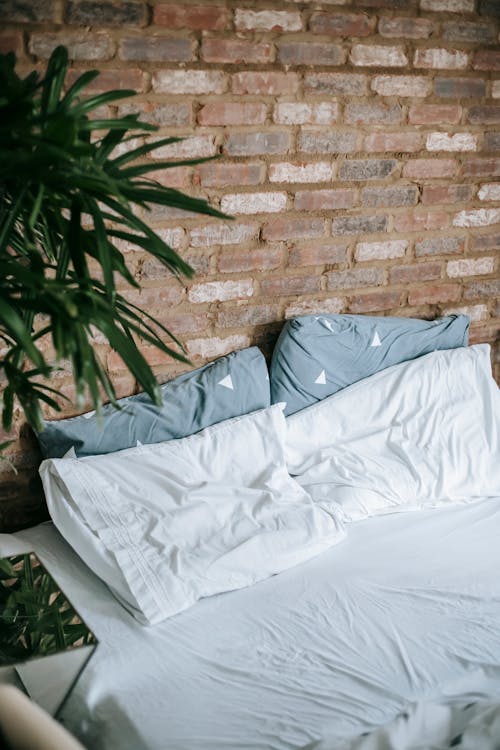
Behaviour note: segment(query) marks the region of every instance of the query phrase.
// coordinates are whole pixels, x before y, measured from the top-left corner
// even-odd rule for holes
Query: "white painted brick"
[[[500,98],[500,80],[497,80],[492,82],[492,97],[495,98]]]
[[[281,212],[286,208],[287,196],[286,192],[275,192],[273,193],[253,193],[229,194],[223,197],[221,203],[221,209],[224,213],[233,214],[277,213]]]
[[[297,316],[311,314],[339,314],[345,309],[346,301],[344,298],[334,297],[333,298],[304,300],[290,304],[285,311],[285,318],[289,319]]]
[[[454,307],[444,309],[443,312],[446,315],[456,314],[457,315],[466,315],[470,317],[471,322],[477,322],[485,320],[489,318],[489,313],[487,305],[483,304],[477,304],[477,305]]]
[[[478,193],[478,198],[483,201],[500,201],[500,183],[486,183],[481,185],[481,187]]]
[[[277,123],[290,125],[297,124],[310,124],[327,125],[337,121],[339,114],[339,106],[335,100],[330,102],[307,103],[303,102],[281,102],[276,104],[274,112],[274,121]]]
[[[484,209],[471,210],[464,210],[454,215],[453,222],[453,226],[465,227],[488,226],[500,222],[500,209]]]
[[[229,300],[245,298],[252,296],[254,289],[252,280],[238,280],[236,281],[219,281],[207,282],[195,284],[189,289],[188,296],[189,301],[195,303],[203,303]]]
[[[156,232],[165,243],[171,247],[177,250],[185,246],[186,242],[186,233],[184,229],[180,227],[176,227],[170,228],[157,229]]]
[[[299,31],[303,28],[300,13],[296,11],[290,11],[268,10],[257,11],[244,9],[235,9],[235,25],[237,30],[242,31],[247,31],[251,30],[260,31]]]
[[[459,277],[481,275],[492,273],[494,269],[494,257],[481,257],[483,258],[451,260],[447,262],[447,275],[450,277]]]
[[[408,60],[401,46],[378,45],[369,45],[355,44],[352,48],[349,57],[351,63],[357,66],[401,67],[408,65]]]
[[[151,152],[152,158],[157,160],[172,159],[182,159],[199,158],[213,156],[217,153],[217,149],[216,140],[214,135],[204,135],[198,136],[188,137],[179,142],[164,146],[162,146]]]
[[[300,164],[284,162],[270,165],[269,170],[269,178],[270,182],[286,183],[313,183],[330,181],[333,176],[333,169],[331,164],[327,162],[316,162],[305,164]]]
[[[469,61],[469,55],[465,52],[461,50],[450,50],[443,48],[421,48],[416,50],[414,57],[414,66],[435,69],[465,69]]]
[[[441,11],[461,13],[462,12],[474,12],[474,0],[421,0],[421,9],[423,10],[439,12]]]
[[[249,241],[257,237],[260,227],[258,223],[244,224],[233,223],[229,224],[218,223],[212,224],[202,227],[193,228],[190,234],[192,247],[208,247],[216,245],[234,245]]]
[[[211,359],[222,356],[231,352],[231,351],[245,348],[251,345],[250,337],[246,335],[237,334],[224,338],[217,338],[217,337],[202,339],[194,339],[186,342],[187,351],[190,357],[197,357],[205,359]]]
[[[476,151],[478,147],[478,136],[468,133],[458,133],[452,134],[440,132],[433,132],[427,135],[426,144],[427,151],[451,151],[455,152]]]
[[[432,89],[432,81],[423,76],[396,76],[380,75],[373,78],[371,85],[372,90],[382,96],[424,97],[430,94]]]
[[[408,246],[408,242],[404,240],[367,243],[358,243],[356,246],[355,257],[357,261],[379,260],[403,257]]]
[[[162,70],[153,74],[152,83],[152,88],[156,93],[175,94],[219,94],[224,93],[226,86],[226,76],[222,71],[186,70]]]

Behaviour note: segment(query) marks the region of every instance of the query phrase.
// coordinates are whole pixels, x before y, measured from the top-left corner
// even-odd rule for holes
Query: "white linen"
[[[433,701],[458,694],[500,692],[500,498],[417,513],[387,515],[350,525],[347,540],[304,564],[245,589],[204,599],[188,610],[152,628],[141,627],[110,595],[105,586],[82,564],[50,524],[0,539],[0,552],[11,552],[14,541],[36,551],[101,642],[64,710],[65,723],[93,750],[291,750],[326,737],[346,738],[384,724],[417,700]]]
[[[462,503],[484,496],[500,496],[500,392],[491,374],[490,351],[488,344],[435,352],[418,359],[393,366],[359,382],[287,418],[286,460],[290,472],[321,506],[340,514],[344,521],[355,521],[375,514],[416,509],[447,503]]]
[[[285,420],[278,406],[222,422],[187,438],[131,448],[116,453],[80,458],[48,459],[39,467],[50,513],[57,527],[85,562],[98,574],[138,619],[154,624],[185,609],[203,597],[248,586],[310,558],[343,539],[345,533],[332,515],[313,503],[304,490],[288,474],[284,458]]]

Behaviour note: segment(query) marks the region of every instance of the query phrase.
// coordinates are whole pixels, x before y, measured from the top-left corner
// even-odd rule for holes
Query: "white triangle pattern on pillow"
[[[376,347],[381,346],[381,341],[378,333],[375,329],[375,332],[371,343],[371,347]]]
[[[228,374],[228,375],[219,381],[218,380],[218,385],[220,385],[228,389],[233,390],[234,390],[234,387],[232,379],[230,374]]]
[[[322,385],[326,385],[326,374],[324,368],[314,382],[317,384]]]

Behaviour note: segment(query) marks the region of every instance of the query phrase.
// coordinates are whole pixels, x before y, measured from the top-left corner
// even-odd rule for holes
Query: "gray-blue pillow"
[[[267,365],[264,357],[257,347],[251,347],[225,356],[203,367],[182,375],[162,386],[163,406],[157,407],[145,393],[119,400],[121,410],[107,404],[99,417],[93,413],[61,420],[45,422],[45,428],[37,436],[44,458],[60,458],[73,447],[77,457],[108,453],[136,446],[138,441],[144,445],[188,436],[218,422],[270,406],[270,391]]]
[[[272,403],[286,402],[285,414],[290,415],[346,387],[383,369],[437,350],[456,348],[467,345],[468,340],[469,318],[463,315],[453,315],[432,321],[403,318],[354,315],[325,315],[298,317],[287,322],[280,335],[273,353],[270,374]]]

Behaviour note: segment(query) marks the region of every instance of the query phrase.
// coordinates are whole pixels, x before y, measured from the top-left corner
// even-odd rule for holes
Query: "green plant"
[[[35,71],[22,80],[15,72],[15,54],[0,55],[0,340],[0,379],[4,381],[2,424],[7,431],[11,428],[15,398],[19,400],[29,422],[36,430],[42,426],[42,402],[58,410],[58,391],[47,383],[56,365],[48,361],[40,345],[48,336],[52,341],[56,362],[70,361],[80,404],[87,390],[94,407],[98,409],[104,396],[113,402],[117,398],[112,384],[93,348],[93,332],[100,331],[119,354],[140,385],[156,403],[160,400],[156,380],[137,344],[141,339],[177,359],[186,361],[180,342],[160,323],[143,310],[127,301],[116,289],[115,275],[123,276],[131,286],[139,286],[130,273],[115,241],[131,243],[159,259],[176,276],[191,276],[192,270],[134,211],[134,205],[146,209],[153,203],[220,217],[224,216],[205,202],[147,179],[149,171],[202,161],[138,163],[154,149],[182,139],[164,138],[115,155],[118,146],[142,135],[148,135],[157,128],[139,120],[139,114],[104,120],[89,117],[94,109],[133,95],[134,91],[113,91],[82,98],[83,89],[98,75],[98,71],[85,72],[70,86],[64,87],[69,60],[65,47],[59,47],[52,54],[43,80]]]

